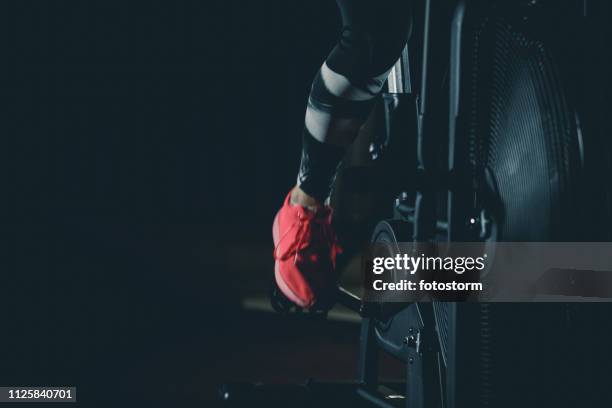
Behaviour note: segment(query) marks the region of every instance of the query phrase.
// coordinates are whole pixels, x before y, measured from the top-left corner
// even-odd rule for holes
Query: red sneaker
[[[338,277],[336,271],[336,255],[342,251],[337,242],[336,235],[331,225],[332,209],[328,207],[321,207],[315,212],[299,205],[292,205],[290,201],[291,193],[289,193],[274,220],[273,229],[275,268],[275,279],[279,288],[287,298],[301,307],[308,308],[314,305],[316,301],[331,294],[336,287]]]

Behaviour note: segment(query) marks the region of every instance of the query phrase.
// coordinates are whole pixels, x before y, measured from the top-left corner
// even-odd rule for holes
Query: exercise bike
[[[380,99],[385,128],[372,142],[370,151],[383,173],[395,175],[386,180],[386,188],[396,196],[390,216],[377,224],[370,240],[392,256],[399,252],[400,242],[476,242],[492,254],[496,241],[572,241],[607,238],[585,225],[590,213],[580,199],[585,193],[585,150],[589,145],[583,128],[582,113],[587,109],[576,95],[580,84],[567,61],[574,58],[568,48],[580,41],[576,34],[592,9],[589,1],[556,1],[536,0],[458,1],[426,0],[413,3],[413,24],[408,44],[389,75],[387,92]],[[376,407],[439,408],[532,406],[580,406],[579,394],[588,392],[595,385],[572,382],[573,372],[566,368],[586,365],[577,351],[586,346],[580,332],[598,319],[592,310],[573,305],[462,303],[435,300],[407,303],[367,302],[340,286],[337,301],[362,316],[357,377],[349,392],[364,402]],[[387,352],[406,366],[406,381],[400,384],[382,384],[378,377],[378,354]],[[294,306],[276,290],[271,298],[275,309],[286,314]]]

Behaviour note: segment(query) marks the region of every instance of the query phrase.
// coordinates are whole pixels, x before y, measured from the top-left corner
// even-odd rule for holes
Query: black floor
[[[355,324],[278,316],[268,313],[243,311],[240,300],[245,294],[265,290],[271,277],[271,243],[266,240],[269,226],[251,227],[249,235],[233,236],[233,229],[213,229],[209,226],[130,219],[68,216],[51,220],[47,218],[16,220],[12,225],[8,269],[2,287],[2,310],[5,327],[2,337],[0,383],[7,385],[75,385],[78,389],[79,406],[146,406],[203,407],[214,406],[219,385],[228,381],[303,383],[312,377],[325,382],[351,380],[355,375],[359,326]]]

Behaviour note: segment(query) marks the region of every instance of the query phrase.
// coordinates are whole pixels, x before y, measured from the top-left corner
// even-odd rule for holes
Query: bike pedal
[[[296,313],[300,313],[304,310],[299,306],[286,297],[278,287],[275,282],[272,282],[270,296],[270,302],[273,309],[278,313],[283,314]]]
[[[287,315],[291,313],[300,314],[307,312],[308,316],[326,318],[329,311],[335,303],[335,299],[322,299],[318,301],[311,307],[307,309],[299,306],[284,295],[274,281],[271,286],[270,301],[272,308],[278,313]]]

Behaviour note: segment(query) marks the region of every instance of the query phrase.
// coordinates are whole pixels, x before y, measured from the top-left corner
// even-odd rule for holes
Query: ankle
[[[295,186],[291,192],[291,196],[290,203],[293,205],[299,205],[304,207],[314,212],[322,205],[318,200],[304,192],[299,186]]]

